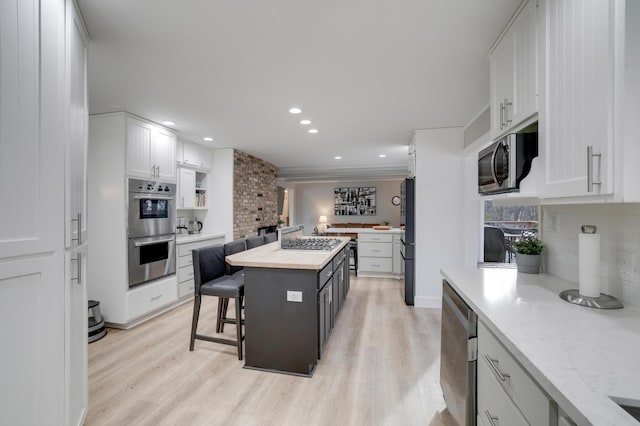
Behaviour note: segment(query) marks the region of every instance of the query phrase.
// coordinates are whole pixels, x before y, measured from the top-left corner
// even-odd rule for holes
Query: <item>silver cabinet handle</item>
[[[159,300],[162,296],[162,294],[160,294],[149,298],[149,302],[153,302]]]
[[[157,173],[156,177],[159,178],[160,176],[160,168],[159,164],[156,168],[156,173]]]
[[[81,240],[82,219],[82,215],[81,213],[77,213],[77,218],[75,219],[71,219],[71,222],[77,222],[77,238],[71,238],[71,241],[76,241],[77,245],[81,245],[82,241]]]
[[[152,167],[152,177],[155,178],[156,174],[156,170],[155,172],[156,167],[154,164]]]
[[[506,373],[500,371],[497,365],[499,361],[497,359],[493,359],[487,355],[485,354],[484,356],[485,360],[493,371],[498,376],[501,381],[506,381],[508,377],[509,378],[510,378],[510,374]]]
[[[504,127],[504,113],[505,107],[503,102],[501,102],[500,105],[500,129],[502,130]]]
[[[77,277],[75,278],[71,278],[71,281],[76,281],[78,285],[79,284],[82,284],[82,255],[81,253],[77,253],[75,258],[70,261],[75,261],[77,265]]]
[[[484,411],[484,412],[491,426],[497,426],[499,418],[496,416],[491,415],[491,413],[487,410]]]
[[[593,192],[593,185],[601,185],[601,181],[595,181],[593,175],[593,157],[597,157],[600,159],[602,155],[601,153],[595,154],[593,152],[593,146],[587,146],[587,192]]]
[[[506,97],[504,100],[504,106],[505,128],[509,126],[509,125],[512,121],[513,120],[509,119],[509,106],[513,106],[513,103],[508,101],[508,100]]]

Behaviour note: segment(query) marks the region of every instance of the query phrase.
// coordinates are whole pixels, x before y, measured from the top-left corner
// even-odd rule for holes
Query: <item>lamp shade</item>
[[[328,221],[327,216],[325,215],[321,215],[319,218],[319,223],[327,223]]]

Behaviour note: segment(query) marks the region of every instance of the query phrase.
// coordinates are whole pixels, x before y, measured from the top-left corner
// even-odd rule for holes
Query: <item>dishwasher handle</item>
[[[469,309],[466,316],[458,307],[454,302],[449,294],[445,291],[443,291],[443,302],[447,304],[458,321],[463,327],[466,330],[468,337],[475,337],[477,333],[477,316],[473,310]]]

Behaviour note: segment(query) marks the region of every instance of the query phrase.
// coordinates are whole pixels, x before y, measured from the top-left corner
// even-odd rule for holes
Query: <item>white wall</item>
[[[463,128],[442,128],[415,131],[416,159],[416,282],[415,307],[437,308],[441,307],[442,283],[440,268],[450,266],[462,266],[464,250],[462,214],[463,198]]]
[[[640,204],[620,204],[608,205],[581,205],[547,206],[543,207],[543,240],[545,247],[543,258],[543,265],[545,272],[574,283],[578,283],[578,235],[582,224],[596,225],[601,236],[601,263],[602,293],[610,294],[621,299],[626,303],[640,306],[640,276],[638,272],[638,263],[640,259]],[[628,279],[623,280],[618,270],[618,261],[622,253],[632,260],[633,272]]]
[[[374,223],[383,224],[384,220],[397,228],[400,224],[400,206],[393,206],[391,202],[392,197],[400,194],[401,179],[395,180],[365,181],[348,181],[301,183],[296,183],[292,202],[295,213],[293,225],[304,224],[304,234],[309,236],[317,224],[320,215],[326,215],[329,223],[345,223],[349,222],[364,223]],[[376,198],[377,210],[375,216],[334,216],[334,189],[338,187],[376,187]]]
[[[198,210],[198,217],[203,223],[203,232],[216,234],[221,233],[225,233],[225,241],[229,241],[233,240],[233,194],[234,183],[233,181],[234,155],[233,149],[215,149],[212,154],[212,169],[207,178],[207,182],[208,210],[205,215]],[[201,213],[204,217],[200,218]]]

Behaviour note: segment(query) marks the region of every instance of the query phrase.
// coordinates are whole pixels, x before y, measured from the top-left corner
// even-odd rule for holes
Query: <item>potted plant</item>
[[[518,272],[536,274],[540,272],[540,256],[544,248],[544,246],[541,240],[535,237],[524,237],[514,243],[516,250],[516,261]]]

